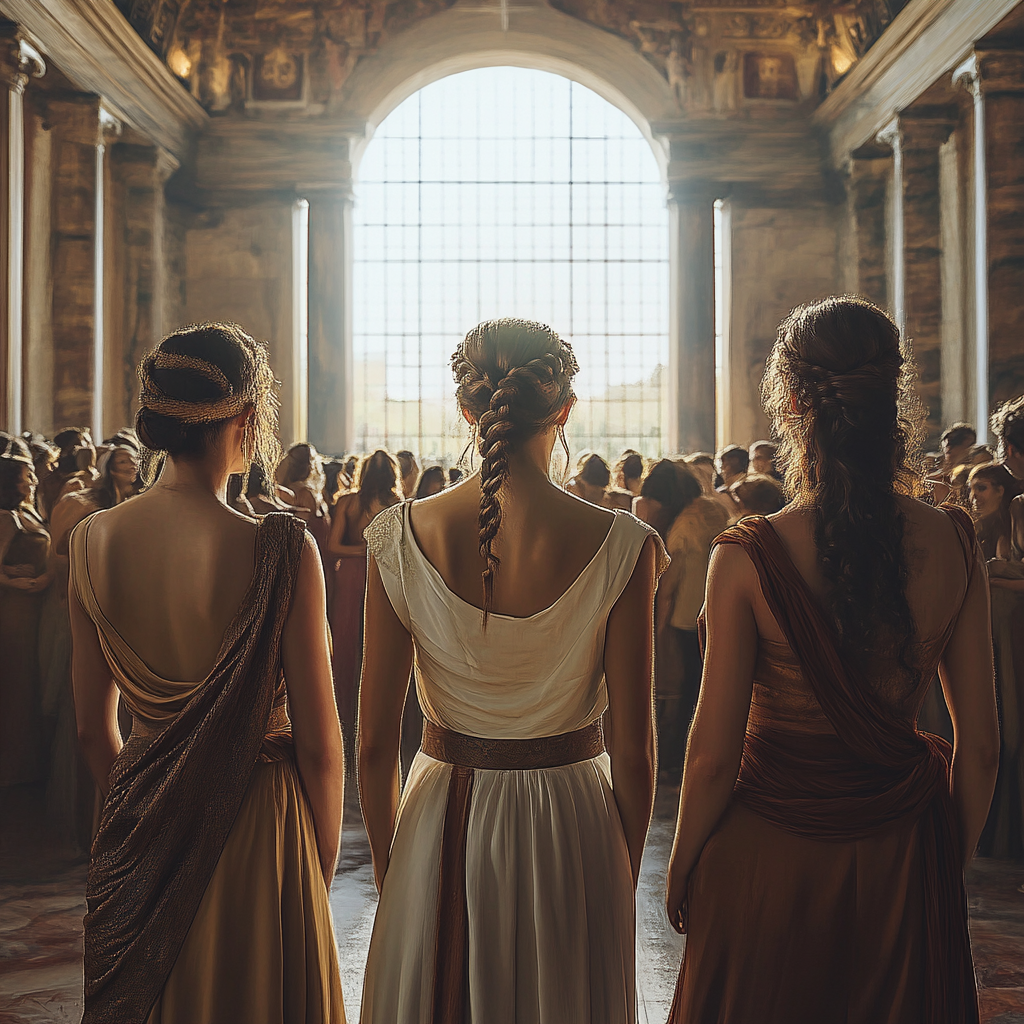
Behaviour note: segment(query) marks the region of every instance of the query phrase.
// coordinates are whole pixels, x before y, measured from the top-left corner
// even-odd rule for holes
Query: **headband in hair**
[[[260,374],[260,379],[248,380],[242,391],[237,391],[220,368],[209,361],[196,357],[158,350],[149,354],[140,365],[138,372],[142,386],[141,395],[141,407],[187,424],[198,424],[218,422],[237,416],[250,404],[255,405],[258,396],[272,384],[272,376],[269,372]],[[167,395],[153,378],[153,370],[185,370],[193,372],[223,391],[221,398],[204,402],[192,402]]]
[[[33,467],[34,465],[32,459],[24,453],[24,449],[22,444],[18,438],[12,436],[8,438],[2,452],[0,452],[0,457],[8,461],[17,462]]]

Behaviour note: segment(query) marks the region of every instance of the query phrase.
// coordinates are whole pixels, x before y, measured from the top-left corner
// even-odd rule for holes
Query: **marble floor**
[[[81,976],[83,893],[86,872],[84,864],[64,864],[13,840],[10,832],[0,840],[0,1024],[77,1024],[82,1013]],[[971,872],[972,932],[982,1000],[982,1020],[988,1024],[1024,1024],[1024,865],[980,860]],[[664,870],[671,841],[671,793],[660,798],[645,857],[638,898],[637,959],[640,1024],[662,1024],[667,1016],[683,942],[668,926],[662,907]],[[363,969],[376,900],[367,841],[356,814],[349,813],[343,839],[343,858],[331,893],[344,993],[350,1022],[357,1020]]]

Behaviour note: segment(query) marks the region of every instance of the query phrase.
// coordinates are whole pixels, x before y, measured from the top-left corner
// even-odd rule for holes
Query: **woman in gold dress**
[[[85,926],[85,1022],[114,1021],[158,1023],[335,1024],[345,1021],[327,890],[338,856],[343,784],[341,735],[332,692],[322,571],[316,547],[298,518],[274,513],[255,522],[225,505],[227,478],[257,460],[269,474],[276,454],[274,381],[264,350],[236,325],[204,324],[171,333],[143,362],[138,434],[148,449],[168,456],[157,482],[138,498],[88,517],[72,535],[70,596],[75,699],[82,750],[105,798],[90,865]],[[115,717],[118,692],[133,713],[132,734],[123,748]]]

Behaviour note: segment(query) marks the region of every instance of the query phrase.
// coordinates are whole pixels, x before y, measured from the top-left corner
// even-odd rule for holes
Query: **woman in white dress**
[[[634,947],[635,886],[653,803],[655,772],[652,670],[653,596],[667,558],[657,534],[629,514],[605,510],[569,495],[548,479],[551,452],[574,403],[571,381],[578,367],[570,347],[547,327],[520,320],[497,320],[473,329],[453,357],[459,406],[474,430],[483,461],[480,473],[432,498],[386,509],[365,532],[370,551],[358,753],[361,797],[380,897],[368,959],[362,1005],[362,1024],[624,1024],[635,1020]],[[426,719],[421,747],[400,800],[399,754],[402,707],[413,660],[418,697]]]

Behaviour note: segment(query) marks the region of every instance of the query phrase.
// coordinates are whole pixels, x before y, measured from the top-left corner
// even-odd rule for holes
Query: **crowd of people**
[[[459,408],[472,427],[481,469],[470,478],[401,450],[325,459],[309,442],[278,448],[273,376],[266,350],[235,324],[201,324],[171,333],[143,362],[137,423],[95,445],[86,429],[0,439],[0,785],[46,785],[46,809],[72,845],[92,844],[85,925],[85,1020],[343,1020],[328,889],[338,864],[346,753],[354,762],[379,898],[363,986],[362,1021],[495,1018],[522,1001],[528,1015],[573,1020],[634,1020],[635,893],[658,779],[680,792],[666,891],[668,921],[688,938],[670,1021],[717,1019],[726,1000],[736,1020],[828,1020],[862,1009],[861,1020],[976,1020],[963,868],[976,852],[1021,857],[1020,644],[1024,590],[1024,396],[995,412],[991,450],[963,423],[946,430],[939,451],[917,460],[913,376],[894,320],[867,301],[846,296],[801,306],[782,324],[764,376],[765,409],[777,440],[655,459],[582,452],[565,484],[551,486],[552,453],[573,409],[573,348],[547,326],[513,319],[484,322],[468,334],[452,358]],[[944,729],[957,722],[953,748],[919,726]]]
[[[86,849],[98,809],[95,792],[78,752],[69,672],[70,638],[67,616],[68,542],[72,530],[90,514],[129,499],[144,487],[139,467],[146,455],[133,429],[127,427],[96,445],[87,428],[67,427],[48,440],[37,434],[0,437],[0,556],[0,653],[6,665],[0,700],[0,786],[45,782],[48,813],[71,845]],[[758,439],[745,448],[731,443],[715,454],[703,451],[651,460],[628,448],[611,465],[599,452],[581,452],[564,489],[594,505],[631,512],[658,532],[672,560],[656,597],[656,651],[660,781],[679,784],[687,734],[699,694],[702,660],[698,629],[710,553],[720,532],[747,517],[776,514],[788,500],[773,441]],[[429,498],[462,481],[462,469],[420,462],[410,450],[329,457],[305,441],[289,446],[270,481],[258,465],[230,477],[226,501],[248,517],[285,510],[303,521],[319,547],[326,580],[335,692],[347,750],[353,752],[363,645],[363,603],[366,580],[366,527],[385,509],[404,500]],[[989,826],[982,840],[984,853],[1024,857],[1024,755],[1018,737],[1024,725],[1024,397],[1001,407],[992,422],[995,447],[978,444],[974,427],[956,422],[942,434],[939,449],[921,459],[920,498],[932,504],[953,503],[970,511],[989,570],[1002,713],[1004,764]],[[413,686],[409,688],[403,727],[402,762],[406,772],[419,745],[422,717]],[[922,712],[922,726],[951,737],[951,727],[937,680]]]

